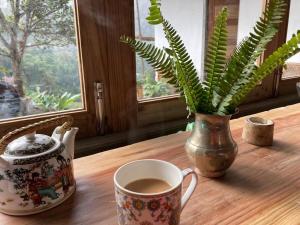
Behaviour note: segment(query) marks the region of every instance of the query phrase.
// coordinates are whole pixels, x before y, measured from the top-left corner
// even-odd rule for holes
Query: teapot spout
[[[61,127],[57,127],[53,132],[52,136],[60,141],[65,145],[66,149],[71,157],[74,158],[74,146],[76,133],[77,133],[79,129],[77,127],[73,127],[68,131],[65,132],[67,133],[62,134],[58,132],[60,128]]]
[[[0,168],[1,170],[6,169],[9,167],[9,163],[5,160],[1,157],[3,156],[0,156]]]
[[[74,149],[75,139],[76,133],[77,133],[79,129],[76,127],[72,127],[70,130],[65,133],[62,141],[66,147],[66,149],[73,160],[74,156]]]

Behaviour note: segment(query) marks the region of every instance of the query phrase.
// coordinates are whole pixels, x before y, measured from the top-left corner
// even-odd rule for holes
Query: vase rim
[[[235,113],[226,115],[213,114],[201,113],[199,113],[197,112],[193,114],[197,115],[212,116],[213,117],[233,117],[231,116],[235,115],[239,113],[239,108],[236,108],[235,111]]]

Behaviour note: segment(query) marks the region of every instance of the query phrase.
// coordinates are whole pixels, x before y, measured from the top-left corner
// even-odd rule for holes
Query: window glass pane
[[[165,18],[171,23],[181,36],[198,72],[199,76],[202,76],[202,63],[203,55],[202,51],[205,39],[203,38],[205,34],[204,6],[205,0],[190,0],[187,5],[185,1],[179,0],[162,0],[162,12]],[[138,99],[142,99],[165,96],[176,94],[174,88],[166,83],[166,80],[158,74],[143,60],[138,56],[136,57],[137,73],[137,91]],[[150,4],[150,0],[135,0],[135,27],[136,39],[152,43],[159,47],[168,47],[168,44],[165,38],[161,26],[150,26],[145,19],[148,14],[148,9]]]
[[[265,0],[251,0],[253,1],[245,0],[240,0],[239,12],[238,27],[237,43],[239,43],[249,36],[249,33],[252,32],[254,27],[256,23],[262,15],[263,9],[263,7]],[[260,61],[259,57],[256,61],[256,65],[259,65]],[[260,85],[263,83],[261,82],[258,84]]]
[[[299,20],[300,22],[300,16],[299,12],[300,8],[300,1],[298,0],[291,0],[290,11],[288,25],[287,36],[287,40],[289,40],[296,31],[300,29],[300,25]],[[287,78],[298,77],[300,76],[300,53],[299,53],[289,59],[286,64],[286,69],[283,70],[283,78]]]
[[[246,0],[240,0],[239,16],[238,27],[238,43],[248,36],[250,32],[252,32],[256,22],[262,14],[262,8],[264,0],[250,0],[252,1]]]
[[[48,0],[44,1],[32,0],[0,0],[0,119],[4,119],[35,114],[82,108],[81,92],[77,56],[76,38],[74,26],[73,1],[69,0]]]

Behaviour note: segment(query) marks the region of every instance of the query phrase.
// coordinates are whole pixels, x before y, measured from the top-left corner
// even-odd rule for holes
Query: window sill
[[[99,152],[126,145],[157,137],[174,133],[184,130],[186,125],[188,121],[185,114],[179,119],[171,121],[163,122],[146,126],[139,128],[130,130],[126,132],[112,134],[104,136],[85,139],[79,140],[76,143],[76,150],[75,157],[82,157],[88,155],[94,154]],[[236,118],[264,111],[293,104],[300,102],[300,97],[297,95],[290,95],[276,98],[272,98],[267,100],[249,104],[243,105],[239,108],[239,114],[233,117]]]

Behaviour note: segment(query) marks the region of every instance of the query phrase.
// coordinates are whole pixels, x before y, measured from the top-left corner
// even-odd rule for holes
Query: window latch
[[[105,117],[104,112],[105,114],[104,107],[104,86],[102,82],[95,82],[94,86],[95,88],[96,107],[97,125],[97,130],[98,134],[103,135],[105,134]]]

